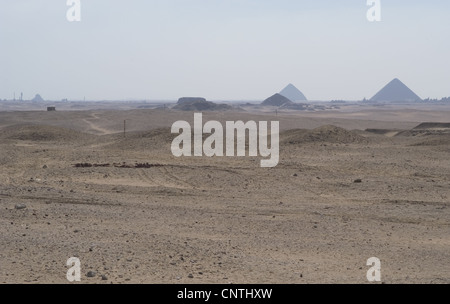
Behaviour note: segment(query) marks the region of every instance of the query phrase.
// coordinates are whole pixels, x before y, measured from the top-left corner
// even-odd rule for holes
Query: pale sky
[[[12,99],[15,91],[17,98],[23,91],[25,99],[31,99],[38,92],[46,100],[76,99],[103,100],[145,99],[150,100],[174,100],[182,96],[201,96],[211,100],[263,100],[292,82],[311,100],[329,100],[334,99],[357,100],[371,97],[393,78],[399,78],[422,98],[439,98],[450,95],[450,0],[411,1],[405,0],[381,0],[381,22],[369,22],[366,17],[368,7],[365,0],[317,0],[313,1],[285,0],[81,0],[81,22],[68,22],[66,0],[0,0],[0,98]]]

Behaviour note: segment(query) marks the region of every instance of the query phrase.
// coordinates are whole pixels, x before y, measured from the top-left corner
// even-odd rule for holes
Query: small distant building
[[[47,111],[50,111],[48,112],[52,111],[56,111],[56,107],[47,107]]]

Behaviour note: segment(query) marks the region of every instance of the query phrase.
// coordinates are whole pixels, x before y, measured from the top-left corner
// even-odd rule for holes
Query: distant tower
[[[23,92],[21,92],[20,101],[23,101]]]
[[[14,96],[13,101],[16,101],[15,94],[15,93],[14,91]]]

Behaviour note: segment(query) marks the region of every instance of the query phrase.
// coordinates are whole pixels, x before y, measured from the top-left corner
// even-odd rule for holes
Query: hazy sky
[[[213,100],[261,100],[279,91],[289,83],[293,83],[311,100],[347,99],[354,100],[371,97],[390,80],[397,77],[423,98],[450,96],[450,0],[411,1],[403,0],[382,0],[382,22],[369,22],[366,17],[368,7],[365,0],[157,0],[81,0],[81,22],[68,22],[66,0],[0,0],[0,98],[10,98],[23,92],[26,100],[38,93],[46,100],[79,99],[99,100],[104,99],[176,99],[182,96],[200,96]]]

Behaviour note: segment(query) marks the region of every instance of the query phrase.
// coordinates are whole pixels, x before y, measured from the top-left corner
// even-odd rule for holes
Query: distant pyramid
[[[397,78],[395,78],[382,89],[373,97],[372,97],[370,101],[381,102],[412,102],[419,101],[423,100]]]
[[[42,102],[45,100],[38,94],[36,94],[34,98],[31,100],[34,102]]]
[[[288,104],[293,104],[293,102],[289,99],[282,95],[277,93],[277,94],[274,95],[270,97],[263,101],[262,105],[269,106],[282,106]]]
[[[283,89],[280,93],[280,94],[294,102],[297,101],[307,101],[307,99],[301,91],[296,88],[293,84],[289,84],[288,86]]]

